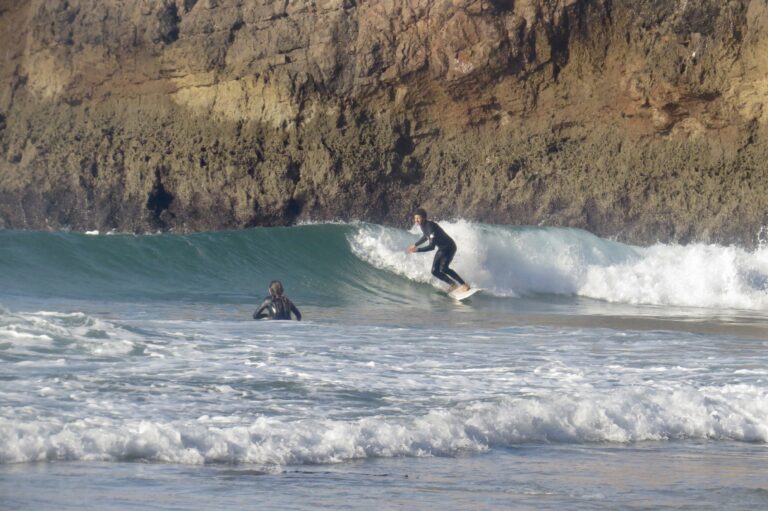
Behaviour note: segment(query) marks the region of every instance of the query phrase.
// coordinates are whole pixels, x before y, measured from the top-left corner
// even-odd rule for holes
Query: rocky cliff
[[[463,217],[485,222],[573,226],[636,243],[696,240],[753,244],[768,215],[768,0],[317,0],[313,1],[227,0],[0,0],[0,227],[133,231],[217,229],[290,224],[301,220],[358,219],[404,226],[417,204],[439,217]]]

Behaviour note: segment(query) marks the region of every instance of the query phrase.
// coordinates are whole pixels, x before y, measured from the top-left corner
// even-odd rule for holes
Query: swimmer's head
[[[273,280],[270,284],[269,289],[270,295],[277,297],[277,296],[281,296],[283,294],[284,290],[282,283],[278,280]]]

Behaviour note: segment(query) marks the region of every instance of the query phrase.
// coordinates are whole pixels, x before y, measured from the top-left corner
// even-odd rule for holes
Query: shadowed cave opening
[[[161,172],[159,168],[155,170],[155,183],[148,196],[146,206],[152,214],[152,221],[155,226],[161,228],[165,226],[165,222],[161,217],[163,213],[168,210],[174,199],[174,195],[166,190],[161,178]]]

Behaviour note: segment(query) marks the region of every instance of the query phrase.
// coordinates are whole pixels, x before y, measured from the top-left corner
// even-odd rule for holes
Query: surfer
[[[460,288],[464,291],[468,291],[469,287],[461,277],[453,270],[449,266],[457,250],[455,242],[436,222],[428,220],[427,214],[424,209],[418,208],[414,215],[414,222],[421,227],[423,235],[415,244],[409,246],[407,250],[410,253],[431,251],[437,247],[437,252],[434,258],[432,268],[432,275],[449,285],[448,292],[454,291]],[[417,249],[417,246],[429,240],[428,245]]]
[[[279,280],[275,280],[270,283],[269,289],[269,295],[253,314],[253,319],[291,320],[291,313],[295,314],[296,320],[301,321],[301,314],[299,310],[288,297],[284,295],[284,289],[282,284]]]

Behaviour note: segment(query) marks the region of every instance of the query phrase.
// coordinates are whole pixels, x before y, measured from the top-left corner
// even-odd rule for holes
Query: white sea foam
[[[46,311],[19,313],[13,313],[7,310],[0,310],[0,342],[9,341],[15,351],[24,351],[34,348],[50,346],[55,342],[84,350],[95,355],[117,356],[131,352],[134,348],[134,344],[140,337],[109,322],[81,313],[65,313]]]
[[[676,439],[705,439],[768,442],[768,395],[764,389],[748,385],[727,385],[722,387],[681,387],[673,389],[639,388],[581,395],[552,394],[535,398],[507,398],[493,403],[477,402],[459,409],[434,410],[422,416],[397,418],[373,417],[349,421],[312,419],[291,421],[279,418],[260,417],[238,426],[206,419],[185,422],[119,421],[102,417],[91,417],[69,422],[53,419],[28,423],[0,417],[0,463],[60,460],[144,460],[192,464],[211,463],[250,463],[268,465],[331,463],[360,458],[406,456],[448,456],[532,442],[554,442],[575,443],[608,442],[619,443]]]
[[[413,234],[409,234],[402,231],[376,226],[366,226],[361,228],[352,240],[352,249],[356,255],[376,267],[388,270],[418,282],[430,282],[431,278],[429,266],[423,259],[414,257],[406,252],[406,247],[416,239]]]
[[[459,247],[453,266],[466,280],[499,296],[510,296],[543,293],[581,296],[620,303],[762,310],[768,309],[768,247],[762,246],[751,252],[742,248],[703,244],[681,245],[658,244],[650,247],[636,247],[602,239],[581,230],[554,228],[520,228],[480,225],[461,220],[440,223],[456,241]],[[419,235],[416,229],[410,234],[403,231],[375,226],[362,226],[350,240],[353,251],[362,259],[375,266],[419,282],[437,283],[430,275],[431,257],[422,254],[408,255],[403,249]]]
[[[768,309],[768,247],[751,252],[736,247],[696,244],[691,246],[669,245],[657,245],[641,250],[641,255],[638,259],[608,266],[590,266],[587,270],[585,279],[579,289],[579,294],[611,301],[720,308]]]

